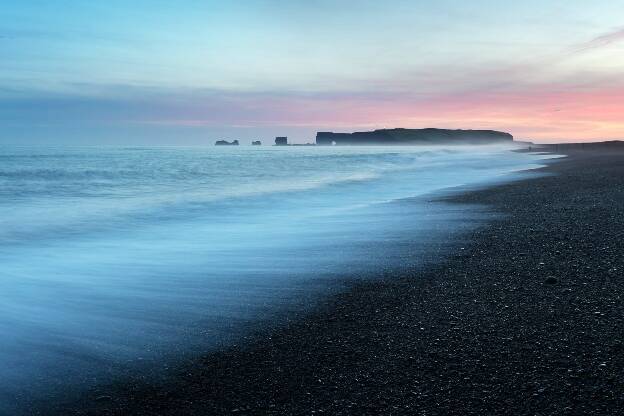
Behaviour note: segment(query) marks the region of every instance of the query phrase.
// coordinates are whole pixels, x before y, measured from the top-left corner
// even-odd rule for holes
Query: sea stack
[[[239,145],[239,141],[238,140],[234,140],[231,142],[229,142],[225,140],[219,140],[215,142],[215,145],[219,146],[222,145],[233,145],[237,146]]]

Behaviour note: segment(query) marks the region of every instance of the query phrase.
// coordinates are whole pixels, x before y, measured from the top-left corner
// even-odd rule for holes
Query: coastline
[[[61,414],[156,415],[249,413],[254,414],[406,414],[526,414],[581,413],[610,414],[624,405],[623,357],[624,346],[624,307],[619,301],[624,285],[618,278],[624,268],[620,255],[624,238],[624,153],[571,152],[569,158],[549,165],[543,172],[556,174],[527,179],[445,198],[445,202],[486,205],[500,215],[467,234],[463,247],[424,271],[404,270],[400,274],[354,284],[350,290],[325,299],[313,313],[245,346],[230,348],[193,361],[163,384],[125,383],[97,392],[57,412]]]

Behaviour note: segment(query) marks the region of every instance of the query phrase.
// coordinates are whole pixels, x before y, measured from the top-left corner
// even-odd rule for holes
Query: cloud
[[[617,42],[624,41],[624,26],[614,31],[609,32],[599,36],[589,41],[577,46],[575,49],[576,52],[581,52],[585,51],[604,47]]]
[[[153,87],[109,86],[107,94],[102,93],[102,85],[92,89],[94,96],[57,95],[0,98],[0,122],[27,129],[39,126],[53,132],[64,132],[67,126],[87,128],[91,131],[113,128],[131,131],[135,134],[140,131],[183,132],[182,137],[192,131],[205,131],[206,137],[220,138],[209,131],[230,138],[250,137],[260,130],[267,136],[303,129],[294,137],[306,141],[318,130],[336,130],[345,131],[399,126],[407,127],[492,128],[509,131],[516,136],[534,139],[561,139],[614,138],[621,137],[624,130],[621,115],[624,109],[624,84],[611,83],[605,84],[579,85],[569,81],[545,84],[515,83],[503,88],[486,87],[439,94],[368,92],[264,92],[224,91],[204,89],[161,89]]]

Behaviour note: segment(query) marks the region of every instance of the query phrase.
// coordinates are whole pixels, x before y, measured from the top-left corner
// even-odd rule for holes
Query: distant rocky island
[[[219,146],[220,145],[239,145],[239,141],[238,140],[234,140],[231,142],[229,142],[225,140],[219,140],[215,142],[215,145]]]
[[[431,128],[417,129],[394,128],[396,129],[383,129],[365,132],[344,133],[324,132],[318,132],[316,136],[316,145],[400,145],[423,144],[478,144],[511,143],[514,137],[508,133],[491,130],[456,130]]]

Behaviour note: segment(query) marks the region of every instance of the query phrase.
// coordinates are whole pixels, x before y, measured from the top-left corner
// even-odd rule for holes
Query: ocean
[[[0,403],[0,414],[27,414],[28,404],[108,382],[124,373],[157,366],[162,369],[180,359],[241,340],[248,331],[263,325],[277,325],[283,317],[312,307],[319,296],[340,289],[354,279],[363,279],[401,267],[422,266],[428,246],[442,247],[436,242],[467,226],[469,216],[483,215],[477,210],[430,201],[435,195],[466,186],[481,186],[522,177],[520,172],[541,166],[546,155],[512,152],[510,147],[268,147],[234,146],[230,147],[168,147],[0,148]],[[413,242],[421,241],[421,249],[415,250]]]

